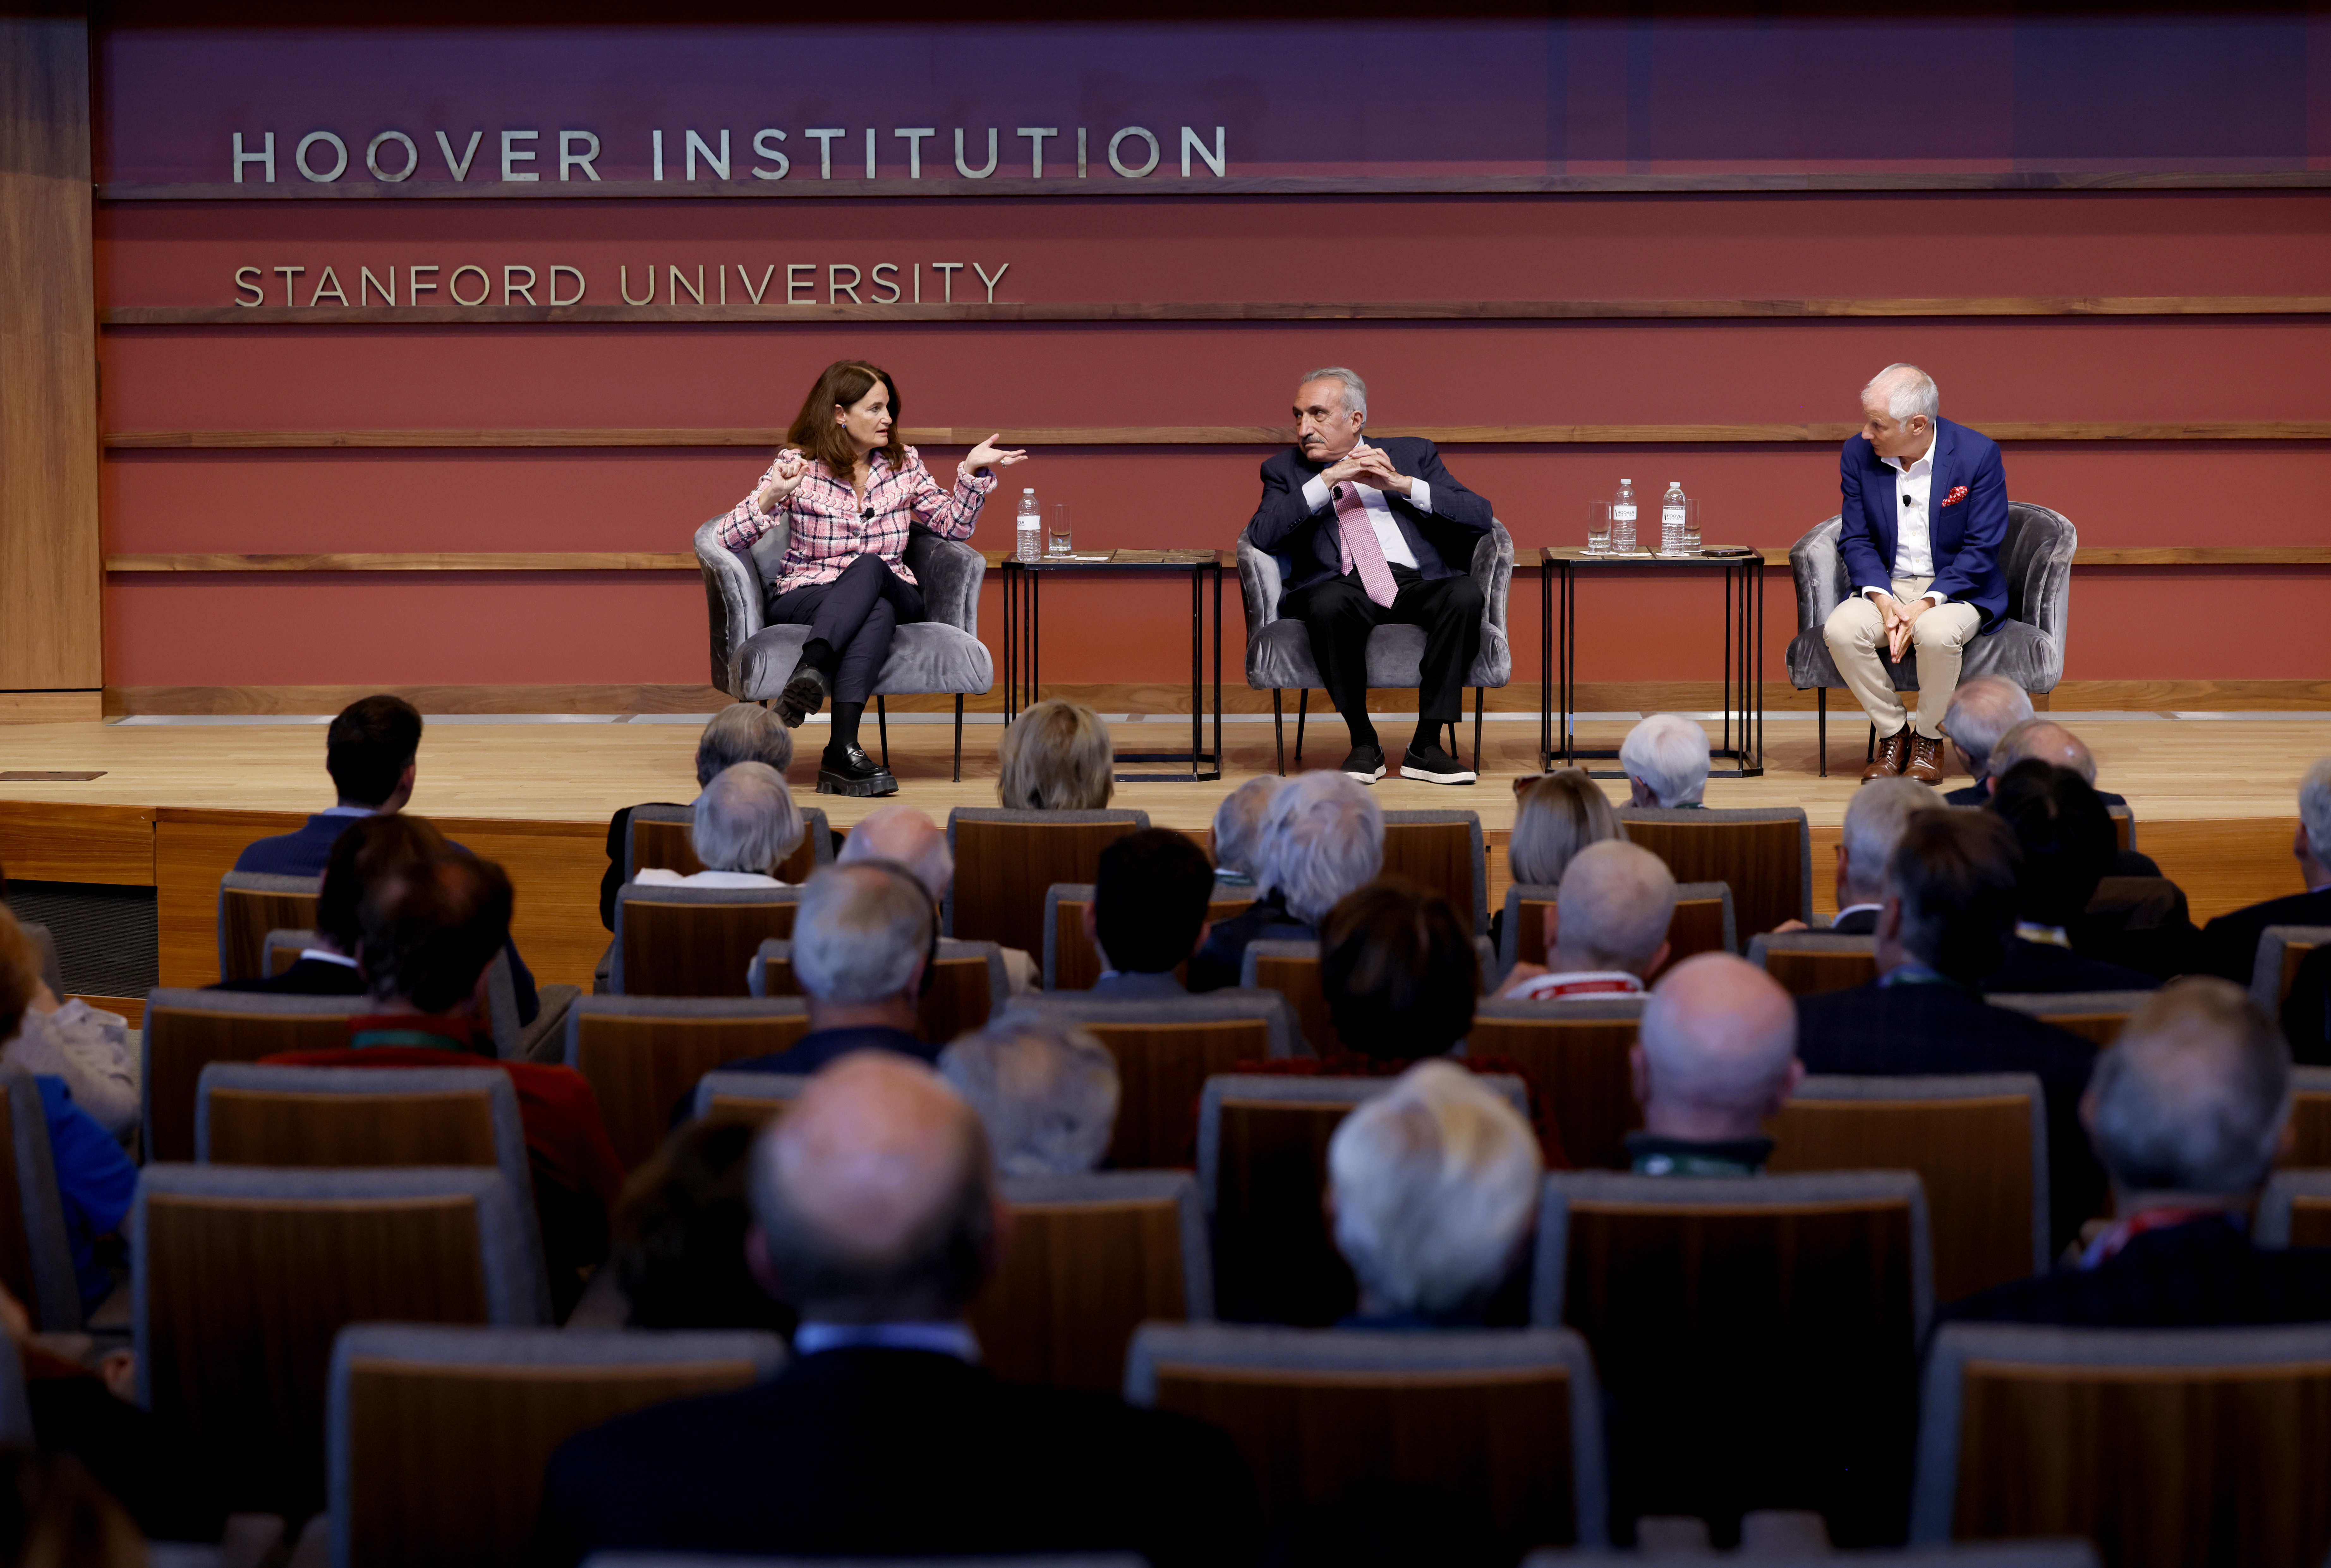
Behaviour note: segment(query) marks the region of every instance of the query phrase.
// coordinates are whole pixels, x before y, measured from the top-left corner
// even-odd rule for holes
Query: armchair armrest
[[[1236,556],[1248,635],[1251,638],[1257,631],[1278,619],[1283,581],[1278,558],[1254,546],[1243,529],[1237,539]]]
[[[1484,625],[1502,632],[1506,629],[1510,583],[1515,563],[1515,552],[1511,536],[1501,523],[1493,518],[1490,531],[1476,544],[1470,571],[1485,601]]]
[[[1820,632],[1850,589],[1839,547],[1841,517],[1833,517],[1807,532],[1790,547],[1790,562],[1795,584],[1799,633]]]
[[[725,513],[702,524],[694,535],[694,549],[701,570],[708,600],[711,685],[734,697],[738,689],[731,672],[735,651],[763,628],[762,583],[756,564],[722,543],[718,533],[726,518]]]
[[[918,527],[911,530],[901,556],[918,582],[929,620],[956,627],[976,639],[979,594],[985,568],[985,556],[965,542],[945,539]]]

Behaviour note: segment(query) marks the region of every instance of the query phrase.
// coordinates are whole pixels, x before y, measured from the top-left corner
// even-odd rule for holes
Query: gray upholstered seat
[[[2258,1203],[2253,1229],[2254,1239],[2262,1247],[2289,1247],[2292,1243],[2294,1212],[2302,1200],[2313,1210],[2331,1205],[2331,1171],[2317,1169],[2286,1169],[2274,1172]]]
[[[84,1326],[84,1316],[42,1097],[32,1073],[15,1063],[0,1063],[0,1091],[5,1091],[19,1215],[30,1270],[33,1299],[24,1302],[41,1331],[76,1332]],[[5,1417],[5,1389],[0,1389],[0,1417]],[[0,1361],[14,1362],[16,1357],[0,1354]],[[22,1401],[21,1383],[14,1397]]]
[[[717,1070],[705,1073],[699,1080],[690,1102],[692,1117],[700,1120],[709,1116],[717,1100],[762,1101],[776,1107],[788,1104],[799,1098],[810,1081],[810,1075],[738,1070]]]
[[[2004,622],[1996,632],[1975,637],[1965,649],[1960,679],[1997,674],[2038,695],[2050,691],[2062,677],[2068,632],[2069,571],[2078,545],[2077,529],[2067,517],[2037,504],[2012,501],[2000,561],[2007,582],[2008,601]],[[1829,615],[1853,590],[1839,546],[1842,517],[1834,515],[1803,536],[1789,551],[1798,607],[1798,630],[1785,651],[1792,687],[1816,689],[1825,774],[1826,691],[1848,689],[1825,642],[1824,627]],[[1915,651],[1896,662],[1880,648],[1880,658],[1898,690],[1917,690]]]
[[[1246,673],[1250,688],[1272,691],[1279,772],[1286,772],[1281,692],[1291,688],[1301,692],[1295,761],[1299,769],[1308,689],[1323,686],[1303,623],[1281,618],[1280,607],[1288,559],[1259,549],[1242,530],[1236,550],[1247,631]],[[1507,686],[1512,675],[1511,650],[1507,629],[1508,603],[1515,557],[1512,538],[1503,525],[1492,519],[1491,531],[1476,545],[1470,570],[1485,601],[1480,648],[1462,683],[1475,687],[1474,766],[1479,765],[1484,688]],[[1421,627],[1385,624],[1371,632],[1366,649],[1367,685],[1373,689],[1417,689],[1426,637]]]
[[[960,781],[963,696],[989,691],[994,680],[994,660],[977,635],[978,595],[985,567],[983,555],[969,546],[915,527],[901,553],[924,597],[928,620],[899,627],[875,686],[879,724],[887,722],[882,698],[890,695],[952,694],[955,699],[955,778]],[[806,624],[767,625],[765,619],[768,589],[783,562],[789,530],[782,518],[747,551],[735,551],[719,540],[724,513],[698,527],[693,540],[708,596],[712,684],[739,701],[767,701],[778,696],[796,667],[811,630]]]
[[[2286,951],[2292,946],[2318,947],[2331,943],[2331,927],[2277,925],[2263,928],[2254,957],[2250,988],[2253,1000],[2271,1018],[2279,1018],[2285,995]]]

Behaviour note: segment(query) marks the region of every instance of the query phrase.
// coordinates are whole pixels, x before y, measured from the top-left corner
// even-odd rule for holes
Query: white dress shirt
[[[639,871],[633,880],[638,884],[662,886],[689,886],[726,889],[784,888],[786,884],[765,874],[709,870],[685,876],[666,868],[646,868]]]
[[[1935,448],[1939,437],[1930,439],[1927,451],[1914,462],[1906,464],[1899,457],[1881,460],[1896,470],[1898,543],[1891,574],[1897,579],[1932,578],[1936,574],[1931,538],[1929,506]],[[1923,596],[1937,605],[1946,601],[1946,594],[1930,590]],[[1888,590],[1865,588],[1865,594],[1876,595]]]
[[[1346,481],[1357,487],[1366,517],[1377,537],[1387,562],[1416,570],[1419,565],[1389,508],[1389,492],[1356,481]],[[1335,500],[1323,479],[1316,475],[1304,485],[1303,495],[1314,512],[1330,508]],[[1420,479],[1412,480],[1411,503],[1422,512],[1431,513],[1432,499],[1429,483]],[[1355,444],[1354,451],[1365,450],[1368,444],[1364,440]]]

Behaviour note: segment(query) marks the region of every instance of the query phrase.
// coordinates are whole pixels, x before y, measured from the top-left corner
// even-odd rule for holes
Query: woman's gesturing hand
[[[1027,455],[1024,450],[1000,449],[994,444],[1000,432],[991,435],[974,448],[965,459],[961,467],[971,473],[986,467],[1008,467],[1024,461]]]
[[[781,457],[775,464],[774,475],[754,496],[753,504],[756,512],[766,514],[778,503],[788,498],[798,487],[806,471],[807,462],[796,457]]]

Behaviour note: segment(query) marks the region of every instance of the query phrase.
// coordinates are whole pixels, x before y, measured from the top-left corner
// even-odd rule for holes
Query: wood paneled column
[[[86,15],[26,14],[35,8],[11,4],[0,16],[0,723],[99,717],[103,682],[90,132],[90,31]]]

